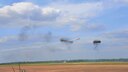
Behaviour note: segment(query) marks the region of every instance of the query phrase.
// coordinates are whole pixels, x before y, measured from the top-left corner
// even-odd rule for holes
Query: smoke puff
[[[43,36],[45,37],[43,37],[45,42],[51,42],[53,37],[52,36],[52,32],[48,32],[48,33]]]
[[[22,28],[19,35],[19,40],[22,41],[29,39],[28,38],[28,31],[30,30],[30,26],[26,26]]]

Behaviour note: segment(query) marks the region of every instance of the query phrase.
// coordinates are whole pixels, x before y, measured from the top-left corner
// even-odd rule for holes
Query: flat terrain
[[[27,70],[24,72],[128,72],[128,64],[52,64],[50,65],[21,65],[21,68]],[[0,68],[0,72],[13,72],[12,66],[10,65],[1,65]],[[17,65],[13,65],[13,66],[16,71],[14,72],[19,72],[18,69],[19,69]]]

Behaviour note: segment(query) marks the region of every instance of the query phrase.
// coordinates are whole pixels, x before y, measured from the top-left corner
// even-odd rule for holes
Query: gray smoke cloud
[[[29,39],[28,38],[28,31],[30,30],[30,26],[26,26],[22,28],[19,35],[19,40],[22,41]]]
[[[74,44],[75,41],[81,39],[79,38],[72,40],[68,38],[60,38],[60,42],[64,44],[68,49],[71,49],[73,44]]]
[[[54,38],[52,34],[53,33],[49,31],[48,33],[44,34],[44,36],[43,37],[45,42],[52,42],[53,38]]]

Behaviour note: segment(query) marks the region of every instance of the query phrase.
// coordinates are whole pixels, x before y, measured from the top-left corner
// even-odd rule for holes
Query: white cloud
[[[127,6],[128,4],[128,0],[104,0],[100,1],[103,3],[104,8],[108,9],[112,8],[116,9],[115,8],[123,7],[121,6]]]
[[[22,2],[18,3],[15,3],[11,5],[5,6],[1,8],[0,9],[0,18],[1,26],[5,26],[3,25],[10,26],[18,26],[28,24],[26,23],[35,24],[36,22],[36,25],[48,25],[59,26],[68,25],[66,24],[71,25],[72,28],[75,28],[70,30],[76,30],[80,29],[81,25],[86,24],[84,23],[88,20],[91,18],[96,16],[98,12],[99,13],[102,9],[102,4],[99,2],[93,3],[89,3],[73,4],[64,4],[60,5],[60,4],[55,5],[57,4],[52,4],[46,7],[41,7],[32,3],[28,2]],[[81,23],[82,20],[86,21],[85,22],[84,22]],[[77,26],[79,27],[76,27]]]
[[[0,37],[0,43],[5,43],[12,40],[17,40],[17,37],[15,36],[3,36],[5,37]]]
[[[67,24],[70,25],[72,31],[76,31],[80,29],[81,29],[82,26],[86,26],[86,25],[90,19],[91,19],[97,16],[101,13],[103,9],[103,5],[102,2],[88,2],[86,3],[72,4],[73,3],[69,4],[71,3],[64,4],[66,3],[62,4],[58,4],[54,3],[49,6],[54,7],[61,10],[62,11],[61,15],[59,19],[59,23],[63,25],[67,25]],[[63,24],[64,22],[65,24]]]
[[[87,29],[88,25],[87,24],[91,23],[87,21],[89,21],[93,18],[97,17],[98,16],[107,8],[109,8],[109,4],[112,9],[117,2],[116,1],[112,1],[108,0],[110,1],[103,1],[89,2],[77,3],[79,4],[71,3],[58,3],[60,2],[54,3],[56,2],[51,3],[48,5],[44,7],[42,7],[38,5],[36,5],[30,2],[23,2],[15,3],[11,5],[5,6],[1,8],[0,9],[0,22],[1,27],[4,26],[10,27],[19,26],[24,26],[28,24],[37,25],[57,27],[62,27],[66,25],[70,26],[70,30],[75,31],[80,30],[84,25]],[[123,0],[121,1],[124,2],[128,2],[124,0]],[[122,0],[118,0],[116,0],[119,2]],[[100,25],[95,24],[98,26]]]
[[[114,40],[121,41],[122,41],[126,42],[124,41],[128,42],[127,40],[128,38],[128,30],[120,30],[122,31],[111,32],[103,34],[103,37],[110,38]]]
[[[123,3],[124,4],[128,4],[128,0],[114,0],[114,2]]]
[[[76,3],[78,4],[72,3],[51,3],[51,4],[44,7],[42,7],[38,5],[36,5],[30,2],[25,2],[15,3],[11,5],[5,6],[1,8],[0,9],[0,27],[5,26],[5,28],[13,26],[12,27],[24,26],[23,30],[24,35],[26,32],[27,34],[27,30],[31,29],[31,27],[26,30],[27,29],[24,30],[25,27],[28,27],[25,25],[30,24],[40,26],[47,26],[58,27],[69,26],[71,31],[76,31],[80,30],[85,31],[91,30],[93,34],[95,30],[96,32],[97,30],[102,31],[105,29],[105,26],[102,24],[95,23],[91,22],[90,24],[91,19],[96,17],[100,15],[105,9],[109,9],[109,7],[114,8],[116,7],[114,6],[119,4],[120,7],[120,1],[121,3],[122,4],[127,3],[127,0],[113,0],[105,1],[107,0],[103,1],[90,2],[80,3]],[[12,57],[18,57],[17,59],[19,59],[18,55],[19,54],[30,53],[30,56],[33,56],[33,59],[38,56],[40,56],[40,53],[45,55],[51,52],[51,53],[55,51],[59,52],[62,51],[68,51],[68,47],[59,41],[61,37],[52,37],[57,40],[49,42],[48,42],[51,38],[47,36],[49,35],[44,36],[45,34],[40,37],[38,36],[33,36],[38,34],[29,35],[29,34],[27,35],[31,37],[28,37],[29,39],[22,42],[18,39],[18,36],[12,36],[4,37],[0,38],[0,43],[2,47],[0,53],[1,51],[1,55],[4,58],[3,53],[8,53],[8,54],[4,56],[8,56],[5,59],[6,61],[8,57],[10,57],[11,54],[15,56]],[[110,43],[113,43],[113,45],[117,45],[118,44],[118,47],[121,41],[121,45],[122,44],[127,42],[128,31],[122,31],[120,32],[109,33],[103,34],[106,36],[98,35],[98,36],[90,34],[88,32],[84,35],[86,35],[85,37],[83,34],[75,33],[81,38],[80,40],[75,42],[71,45],[71,49],[72,49],[78,51],[83,51],[85,47],[86,48],[89,49],[93,48],[92,40],[99,39],[103,42],[100,44],[105,44],[106,42],[106,47],[116,48],[117,46],[111,46],[112,44]],[[37,50],[38,48],[37,55],[34,54],[37,47]],[[18,50],[24,50],[20,53],[18,51]],[[124,44],[125,49],[127,45],[128,44]],[[70,49],[70,53],[72,53],[72,52]],[[13,52],[17,52],[18,53],[13,53]],[[56,54],[59,55],[59,53]],[[124,46],[119,46],[122,47]],[[52,57],[55,55],[51,56]]]
[[[59,15],[60,14],[60,10],[50,7],[44,7],[46,8],[42,7],[39,7],[39,6],[29,2],[22,2],[18,3],[15,3],[11,5],[5,6],[1,8],[0,9],[0,19],[1,25],[5,25],[3,24],[7,25],[12,24],[12,26],[17,25],[15,26],[22,25],[22,23],[28,22],[29,20],[31,21],[35,21],[39,22],[38,21],[42,22],[43,21],[47,21],[56,20],[56,19]]]

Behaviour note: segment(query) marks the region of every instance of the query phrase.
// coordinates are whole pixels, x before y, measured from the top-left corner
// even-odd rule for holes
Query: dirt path
[[[26,72],[128,72],[128,65],[34,65],[36,66],[32,65],[30,66],[21,66],[23,67],[21,68],[26,70]],[[13,69],[12,71],[11,66],[0,66],[0,72],[13,72]],[[16,71],[16,72],[20,72],[18,70],[18,66],[14,66],[14,67]]]

